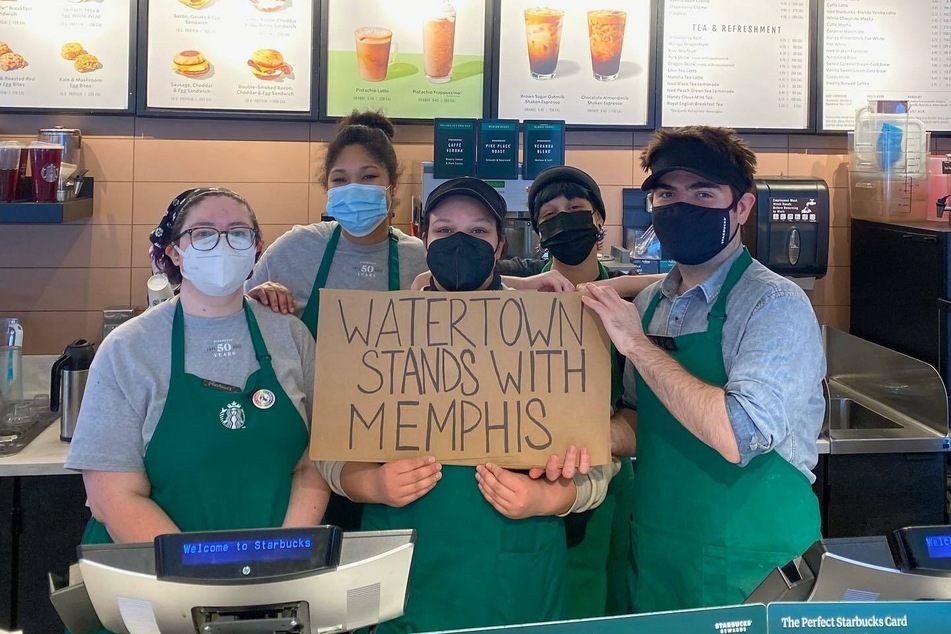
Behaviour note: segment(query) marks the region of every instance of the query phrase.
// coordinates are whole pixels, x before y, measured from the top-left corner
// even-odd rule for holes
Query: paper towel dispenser
[[[742,230],[742,239],[754,258],[776,273],[791,277],[822,277],[827,273],[830,223],[830,201],[828,185],[824,180],[816,178],[769,177],[755,180],[756,203]]]

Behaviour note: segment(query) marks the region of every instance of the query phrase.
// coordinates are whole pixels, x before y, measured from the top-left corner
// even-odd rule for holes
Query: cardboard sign
[[[382,462],[430,454],[443,464],[474,465],[489,462],[515,468],[543,466],[551,454],[563,455],[570,445],[588,448],[593,465],[610,462],[610,405],[611,369],[609,340],[598,317],[573,293],[499,292],[448,293],[351,291],[322,289],[318,327],[315,386],[310,455],[315,460]]]

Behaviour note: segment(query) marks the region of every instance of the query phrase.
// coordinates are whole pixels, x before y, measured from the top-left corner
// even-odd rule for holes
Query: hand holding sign
[[[485,499],[501,514],[511,519],[521,519],[538,516],[559,515],[566,513],[571,508],[576,496],[575,486],[571,480],[562,478],[554,482],[532,479],[526,475],[513,472],[491,463],[476,467],[476,478],[480,491]]]
[[[639,312],[634,304],[625,300],[618,295],[617,291],[612,288],[589,283],[582,286],[582,300],[584,304],[595,311],[600,318],[607,332],[617,349],[627,357],[634,341],[639,337],[645,337]]]
[[[560,457],[556,455],[551,455],[545,468],[533,468],[529,470],[529,478],[538,479],[544,475],[549,481],[555,481],[563,477],[568,479],[573,478],[576,473],[584,475],[588,474],[591,468],[590,455],[586,448],[582,448],[580,452],[580,463],[577,468],[578,460],[578,452],[576,446],[570,446],[565,456],[564,462],[560,462]]]

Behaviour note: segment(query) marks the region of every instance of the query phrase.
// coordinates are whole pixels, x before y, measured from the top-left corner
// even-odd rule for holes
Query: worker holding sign
[[[826,408],[821,384],[826,368],[820,330],[810,301],[799,287],[754,261],[742,244],[739,230],[756,203],[751,192],[757,157],[731,129],[694,126],[657,131],[641,157],[641,167],[652,172],[641,188],[650,191],[653,227],[660,242],[677,263],[664,280],[641,293],[633,305],[621,299],[614,290],[589,284],[584,302],[597,311],[617,347],[629,359],[628,401],[636,400],[638,419],[633,548],[635,612],[650,612],[742,603],[771,570],[800,555],[820,537],[820,519],[811,470],[817,464],[817,441]]]
[[[528,472],[512,471],[490,461],[476,466],[443,465],[430,456],[400,459],[383,463],[318,461],[318,467],[335,491],[364,504],[363,530],[416,529],[417,539],[405,616],[379,626],[387,634],[483,627],[561,619],[565,614],[566,543],[562,515],[589,510],[602,502],[618,463],[592,466],[587,449],[568,449],[561,465],[557,459],[549,464],[561,477],[549,479],[541,468]],[[594,330],[598,320],[584,315],[577,297],[577,317],[553,295],[547,332],[526,327],[524,304],[482,292],[484,315],[466,305],[464,300],[441,297],[446,292],[503,290],[495,265],[502,252],[505,202],[492,187],[477,179],[461,178],[442,183],[428,197],[420,224],[431,274],[428,294],[396,294],[383,309],[373,308],[351,317],[369,324],[382,315],[375,339],[400,339],[404,347],[392,346],[393,360],[413,351],[411,337],[424,337],[439,318],[436,311],[446,309],[453,336],[473,343],[469,361],[464,353],[453,357],[463,369],[456,384],[467,399],[451,402],[463,409],[462,438],[452,437],[452,449],[467,442],[465,413],[481,410],[465,406],[478,400],[476,355],[504,364],[480,339],[501,322],[513,324],[512,338],[528,333],[548,343],[545,358],[556,358],[558,337]],[[524,431],[511,441],[543,447],[544,403],[519,402],[517,426]],[[370,380],[380,372],[365,372],[356,380],[362,392],[407,394],[407,381],[421,385],[427,372],[404,372],[394,385]],[[425,450],[430,434],[419,434],[426,418],[412,418],[396,419],[396,449]],[[381,447],[384,443],[384,405],[359,413],[358,422],[350,427],[350,441],[378,428]],[[469,437],[469,442],[489,445],[490,435],[517,417],[507,409],[503,426],[498,410],[503,406],[498,399],[479,404],[494,423]],[[409,332],[387,329],[388,317],[398,304],[420,306]],[[564,384],[578,381],[585,359],[564,362]],[[362,358],[368,367],[379,368],[374,355],[387,346],[367,346]],[[348,325],[343,340],[366,336],[370,345],[375,337]],[[342,300],[321,319],[338,319],[346,315]],[[560,372],[551,365],[547,377],[553,390],[561,384]],[[609,365],[605,337],[598,365]],[[490,437],[510,450],[510,435]],[[431,354],[434,346],[417,343],[419,354]],[[603,413],[606,457],[608,408]],[[406,412],[408,400],[401,400],[397,412]],[[431,410],[438,397],[425,394]],[[602,383],[607,376],[606,367],[597,369]],[[533,375],[531,383],[536,386],[546,377]],[[311,456],[321,444],[319,437],[313,441]],[[350,404],[351,420],[358,405]],[[529,366],[520,362],[518,372]]]

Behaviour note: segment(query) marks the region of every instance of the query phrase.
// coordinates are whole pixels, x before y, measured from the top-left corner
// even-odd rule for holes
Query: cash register
[[[344,533],[333,525],[316,527],[245,530],[159,535],[153,543],[135,544],[80,545],[77,577],[67,584],[51,580],[51,602],[72,634],[84,634],[103,628],[119,633],[204,634],[330,634],[370,627],[403,614],[415,537],[414,530]]]
[[[890,536],[825,539],[816,542],[801,556],[774,570],[749,596],[746,603],[800,602],[951,600],[951,525],[910,527],[897,530]]]

